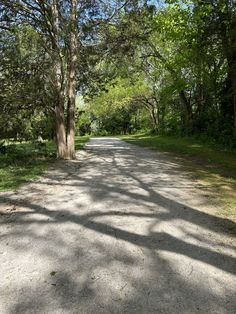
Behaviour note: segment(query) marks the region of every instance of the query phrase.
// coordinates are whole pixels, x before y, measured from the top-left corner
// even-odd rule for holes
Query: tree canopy
[[[65,1],[55,0],[40,1],[36,0],[2,0],[0,6],[0,102],[1,138],[30,139],[40,136],[55,139],[58,149],[58,158],[75,158],[74,137],[76,132],[100,134],[112,134],[127,133],[146,130],[158,133],[185,135],[201,135],[212,138],[226,145],[236,146],[236,3],[230,0],[210,1],[193,0],[145,1],[129,0],[125,1],[69,0]],[[78,96],[83,97],[82,107],[75,102]]]

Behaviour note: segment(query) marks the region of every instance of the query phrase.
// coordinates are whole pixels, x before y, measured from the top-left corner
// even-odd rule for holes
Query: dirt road
[[[94,138],[86,145],[85,150],[78,152],[77,161],[59,162],[43,176],[24,186],[16,192],[1,193],[0,240],[0,314],[21,313],[126,313],[130,314],[148,313],[177,313],[181,314],[204,313],[236,313],[236,263],[235,238],[226,231],[233,226],[233,222],[220,218],[213,217],[207,195],[206,187],[197,185],[179,163],[165,154],[134,146],[115,138]]]

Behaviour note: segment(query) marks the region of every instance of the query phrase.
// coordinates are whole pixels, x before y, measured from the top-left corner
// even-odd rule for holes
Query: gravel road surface
[[[226,219],[213,217],[214,205],[209,199],[207,187],[195,182],[177,159],[162,153],[128,144],[116,138],[93,138],[86,145],[84,150],[78,152],[76,161],[59,161],[41,177],[23,186],[19,190],[0,194],[0,314],[49,313],[115,313],[148,313],[188,314],[195,313],[211,314],[236,313],[236,262],[235,237],[227,231],[233,227],[233,222]]]

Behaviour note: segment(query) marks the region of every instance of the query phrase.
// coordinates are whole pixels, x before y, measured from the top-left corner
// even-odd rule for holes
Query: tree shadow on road
[[[38,281],[22,283],[20,290],[10,308],[9,313],[35,313],[64,311],[70,313],[234,313],[236,306],[234,295],[236,287],[233,282],[236,271],[236,260],[231,253],[233,249],[232,238],[227,235],[229,230],[234,230],[236,224],[229,220],[213,216],[188,205],[188,192],[182,196],[179,190],[187,191],[193,188],[184,177],[180,166],[160,155],[157,164],[152,157],[157,153],[150,152],[149,158],[145,151],[119,147],[120,143],[115,144],[111,141],[109,150],[100,148],[88,150],[91,159],[86,161],[60,163],[57,170],[58,176],[50,172],[45,175],[45,181],[39,181],[32,193],[48,198],[44,207],[39,200],[34,202],[22,192],[21,200],[6,196],[4,201],[23,208],[2,219],[1,226],[10,226],[3,240],[11,252],[15,252],[20,258],[24,254],[45,260],[46,264],[55,265],[55,276],[42,272]],[[56,186],[69,190],[67,198],[47,192],[47,187]],[[83,194],[89,195],[90,205],[83,201]],[[56,195],[58,205],[54,209],[50,207]],[[25,246],[27,239],[33,245]],[[73,201],[77,190],[79,196]],[[12,293],[14,293],[14,284],[12,284]]]

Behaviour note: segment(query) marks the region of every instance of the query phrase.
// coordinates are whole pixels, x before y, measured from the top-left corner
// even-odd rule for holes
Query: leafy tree
[[[80,66],[78,66],[80,60],[84,61],[86,59],[83,53],[88,50],[83,47],[99,44],[99,34],[96,32],[100,25],[104,25],[115,18],[119,11],[127,7],[127,10],[132,7],[137,5],[137,1],[92,1],[68,0],[64,1],[54,0],[43,1],[33,0],[3,0],[0,5],[0,13],[1,29],[5,31],[10,32],[24,24],[32,28],[41,38],[44,51],[48,56],[51,63],[50,71],[48,79],[50,94],[53,95],[54,103],[53,109],[55,120],[55,131],[58,150],[58,157],[63,158],[75,158],[75,152],[74,138],[75,130],[75,110],[76,92]]]

